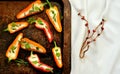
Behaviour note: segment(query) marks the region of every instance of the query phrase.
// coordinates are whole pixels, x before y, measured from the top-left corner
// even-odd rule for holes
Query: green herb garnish
[[[28,20],[27,19],[28,23],[33,24],[36,20],[32,17],[31,16]]]
[[[13,22],[11,23],[12,27],[16,27],[17,26],[15,22]]]
[[[37,64],[39,62],[37,61],[32,61],[32,63]]]
[[[19,59],[15,60],[15,61],[19,67],[20,65],[21,67],[21,63],[22,64],[28,65],[28,62],[27,62],[22,59]]]
[[[14,50],[18,47],[13,46],[12,45],[10,52],[14,53]]]
[[[37,12],[35,11],[40,11],[40,7],[36,6],[35,6],[33,3],[32,8],[29,12],[30,13]]]
[[[43,22],[39,19],[38,21],[37,19],[38,24],[40,25],[44,25]]]
[[[30,49],[31,47],[29,43],[25,41],[21,42],[22,45],[23,43],[26,49]]]
[[[58,50],[59,49],[55,49],[56,53]]]
[[[56,15],[54,11],[52,9],[51,12],[52,12],[54,21],[56,22]]]
[[[16,27],[18,27],[22,25],[20,24],[17,25],[15,22],[12,22],[11,24],[12,28],[11,26],[12,30],[16,30]]]
[[[57,52],[56,55],[58,57],[60,57],[60,53]]]
[[[39,7],[35,6],[34,7],[34,11],[39,11],[41,9]]]
[[[45,69],[51,71],[51,73],[53,73],[53,69],[49,68],[47,68]]]
[[[31,48],[29,43],[26,43],[25,46],[26,49],[30,49]]]
[[[41,64],[37,65],[39,66],[43,65]]]

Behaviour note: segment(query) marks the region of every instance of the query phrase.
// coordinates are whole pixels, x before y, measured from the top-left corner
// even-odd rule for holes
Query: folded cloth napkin
[[[71,74],[120,74],[120,37],[120,19],[119,21],[120,13],[120,0],[69,0],[71,5],[71,15],[72,25],[71,23],[72,29],[72,37],[71,44],[72,42],[71,57]],[[89,24],[91,30],[97,26],[100,22],[103,19],[101,18],[106,18],[106,21],[104,26],[105,30],[104,31],[96,41],[96,42],[91,43],[90,46],[89,50],[86,53],[85,57],[82,59],[80,59],[79,54],[80,49],[82,45],[82,43],[85,37],[86,31],[85,22],[83,22],[78,14],[79,11],[84,15],[87,20],[88,20]]]

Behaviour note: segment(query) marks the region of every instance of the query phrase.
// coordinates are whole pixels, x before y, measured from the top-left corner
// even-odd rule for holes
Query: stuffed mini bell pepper
[[[28,27],[28,23],[26,22],[13,22],[9,24],[8,25],[7,29],[3,30],[5,31],[9,31],[11,34],[21,30],[27,27]]]
[[[63,64],[62,63],[62,59],[61,48],[57,46],[55,40],[54,42],[55,46],[52,50],[52,53],[57,66],[60,68],[62,68]]]
[[[21,48],[25,50],[33,51],[41,53],[46,53],[46,49],[41,45],[27,38],[23,38],[21,41]]]
[[[44,10],[44,5],[45,7],[46,3],[43,3],[39,0],[37,0],[33,2],[24,9],[18,13],[16,17],[18,18],[16,19],[21,19],[26,17],[40,12]]]
[[[38,70],[42,71],[43,72],[53,72],[53,68],[52,67],[45,64],[41,62],[37,54],[33,54],[31,50],[31,54],[28,58],[29,63],[35,68]]]
[[[8,48],[6,52],[6,57],[7,57],[9,61],[17,59],[18,54],[20,47],[20,42],[23,37],[23,33],[20,33],[15,39],[12,43]]]
[[[46,9],[46,13],[48,17],[53,25],[57,32],[62,32],[62,27],[61,23],[60,14],[58,10],[57,6],[52,6],[50,2],[47,0],[48,5],[49,3],[50,8],[48,9]]]
[[[39,18],[36,19],[36,20],[33,18],[29,18],[28,22],[31,23],[29,24],[35,23],[35,27],[44,31],[47,38],[50,43],[53,41],[53,35],[50,29],[50,27],[48,23],[46,23],[48,22],[43,19],[39,17]]]

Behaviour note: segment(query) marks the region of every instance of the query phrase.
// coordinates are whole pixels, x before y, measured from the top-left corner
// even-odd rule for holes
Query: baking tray
[[[53,42],[51,43],[49,43],[43,31],[39,30],[34,27],[34,25],[29,25],[29,27],[13,34],[8,33],[10,32],[4,32],[3,30],[8,27],[7,26],[9,23],[19,21],[26,21],[28,18],[23,19],[19,20],[17,20],[15,16],[19,12],[27,6],[34,1],[24,0],[26,1],[21,0],[17,0],[17,1],[12,0],[10,1],[0,1],[0,74],[50,74],[52,73],[44,73],[33,68],[30,64],[28,65],[21,64],[20,68],[19,66],[15,64],[17,63],[13,61],[12,60],[9,64],[5,55],[5,54],[8,47],[19,33],[21,32],[25,35],[23,36],[26,37],[39,43],[45,47],[47,51],[47,53],[46,54],[42,54],[36,53],[40,57],[41,61],[53,67],[54,67],[54,72],[53,74],[70,74],[71,64],[71,18],[70,5],[68,1],[69,0],[49,0],[53,5],[57,5],[60,11],[60,16],[61,14],[63,18],[61,19],[62,23],[63,30],[62,33],[59,33],[55,31],[54,27],[53,27],[44,11],[40,13],[30,16],[31,17],[41,17],[45,19],[50,25],[51,30],[54,35],[54,40],[58,43],[56,44],[62,48],[63,66],[63,68],[61,69],[57,68],[57,67],[53,59],[51,52],[51,50],[54,46]],[[18,55],[18,58],[23,59],[26,61],[27,61],[27,57],[30,55],[30,51],[26,51],[22,49],[20,49],[20,51]],[[42,0],[40,1],[44,1],[46,0]]]

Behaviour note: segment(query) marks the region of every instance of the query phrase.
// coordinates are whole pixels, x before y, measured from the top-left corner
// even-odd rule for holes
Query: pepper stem
[[[9,31],[7,27],[6,29],[2,30],[5,31]]]
[[[44,5],[43,6],[47,5],[49,3],[46,2],[42,4]]]
[[[26,21],[31,24],[32,24],[36,22],[36,20],[32,17],[31,17]]]
[[[54,44],[56,48],[57,46],[56,41],[54,41]]]
[[[8,58],[8,63],[13,59],[9,58]]]
[[[52,6],[50,2],[48,1],[50,0],[46,0],[48,4],[50,7],[51,9]]]
[[[51,73],[53,73],[53,70],[50,70]]]
[[[33,54],[33,51],[32,50],[30,56],[34,55]]]

